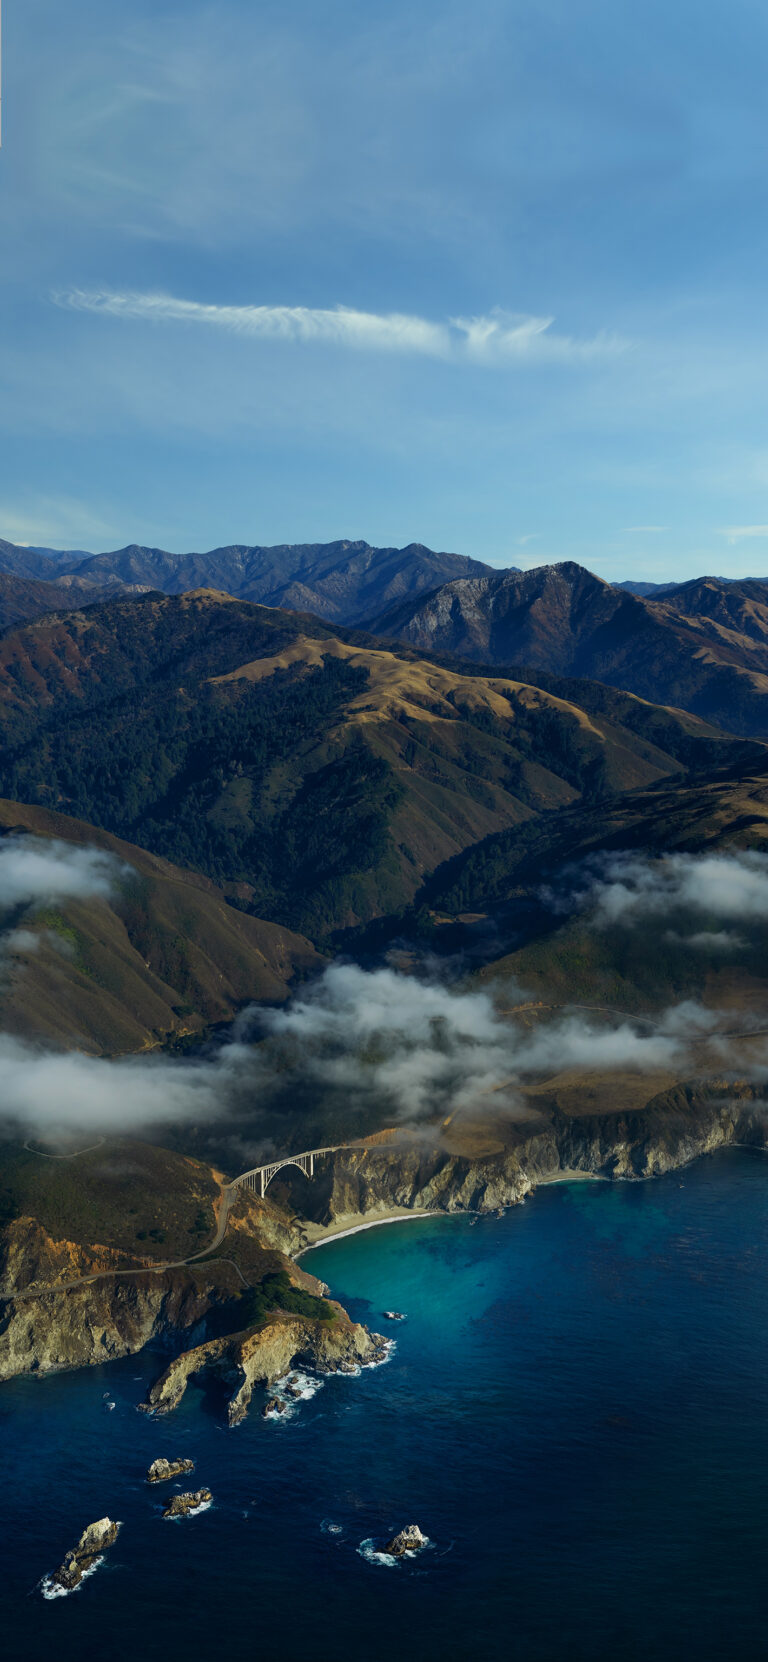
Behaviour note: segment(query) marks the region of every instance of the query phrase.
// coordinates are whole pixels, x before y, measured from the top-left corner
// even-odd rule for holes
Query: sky
[[[174,550],[357,537],[388,546],[418,541],[504,566],[577,559],[605,578],[667,581],[705,572],[768,575],[768,100],[768,10],[755,0],[647,0],[636,8],[602,0],[269,0],[5,0],[3,23],[3,145],[0,151],[0,535],[12,541],[99,551],[135,541]]]

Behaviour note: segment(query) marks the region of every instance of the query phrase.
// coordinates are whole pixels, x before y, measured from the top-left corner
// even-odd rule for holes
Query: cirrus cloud
[[[53,298],[59,306],[113,318],[164,324],[182,324],[217,329],[252,339],[303,345],[312,344],[363,351],[407,355],[487,367],[510,367],[531,364],[575,364],[616,356],[629,344],[617,335],[602,333],[584,341],[552,331],[553,317],[515,314],[499,308],[486,315],[458,317],[435,321],[402,312],[374,313],[343,305],[327,308],[286,305],[228,305],[203,303],[157,293],[74,290],[57,293]]]

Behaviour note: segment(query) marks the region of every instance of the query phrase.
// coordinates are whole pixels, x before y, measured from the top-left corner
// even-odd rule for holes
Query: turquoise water
[[[392,1361],[355,1379],[332,1378],[284,1424],[262,1420],[257,1399],[247,1423],[229,1432],[215,1396],[193,1389],[171,1419],[151,1423],[134,1407],[163,1361],[158,1355],[0,1388],[3,1465],[3,1655],[9,1659],[164,1658],[230,1653],[322,1662],[517,1657],[523,1662],[617,1662],[764,1658],[768,1645],[768,1164],[764,1156],[735,1150],[703,1160],[685,1173],[643,1185],[582,1184],[547,1188],[499,1219],[439,1218],[388,1226],[326,1245],[303,1260],[359,1317],[384,1330],[383,1308],[406,1310]],[[106,1565],[69,1598],[46,1602],[36,1587],[88,1522],[108,1512],[124,1525]],[[191,1454],[215,1504],[198,1518],[165,1524],[142,1478],[149,1461],[161,1454]],[[409,1522],[419,1522],[434,1544],[414,1561],[392,1568],[360,1554]]]

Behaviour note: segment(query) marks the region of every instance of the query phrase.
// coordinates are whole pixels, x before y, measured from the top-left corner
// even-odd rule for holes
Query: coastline
[[[325,1226],[309,1225],[320,1232],[291,1256],[295,1262],[308,1252],[333,1241],[341,1239],[375,1227],[417,1219],[451,1215],[441,1209],[432,1209],[416,1211],[409,1208],[397,1208],[385,1214],[372,1218],[363,1214],[356,1214],[358,1220],[351,1224],[347,1222]]]
[[[365,1230],[410,1220],[430,1217],[467,1216],[472,1209],[461,1208],[450,1212],[442,1208],[433,1208],[416,1211],[401,1206],[373,1218],[368,1214],[353,1214],[345,1221],[324,1226],[310,1224],[307,1229],[317,1233],[292,1256],[296,1262],[308,1252],[333,1241],[349,1237]],[[535,1188],[558,1183],[609,1181],[601,1175],[583,1170],[567,1168],[538,1179]]]

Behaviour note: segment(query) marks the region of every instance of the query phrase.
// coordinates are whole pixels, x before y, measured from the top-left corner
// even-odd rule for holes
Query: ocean
[[[390,1362],[353,1378],[331,1377],[282,1420],[264,1420],[257,1392],[248,1421],[230,1432],[215,1392],[191,1388],[175,1415],[152,1421],[135,1409],[165,1359],[157,1351],[101,1367],[0,1386],[2,1445],[2,1654],[6,1662],[156,1661],[207,1656],[271,1657],[283,1662],[419,1662],[471,1658],[528,1662],[762,1661],[768,1649],[768,1163],[762,1154],[741,1150],[713,1154],[681,1173],[645,1183],[551,1185],[500,1217],[438,1217],[390,1225],[327,1243],[302,1260],[356,1316],[397,1339]],[[107,1513],[123,1522],[118,1540],[101,1567],[68,1597],[46,1600],[39,1586],[87,1524]],[[214,1504],[198,1516],[167,1523],[158,1515],[162,1496],[143,1482],[152,1459],[182,1454],[198,1462],[191,1485],[211,1488]],[[410,1522],[419,1524],[431,1543],[418,1557],[396,1564],[380,1555],[389,1535]],[[405,1311],[407,1321],[387,1325],[383,1310]]]

